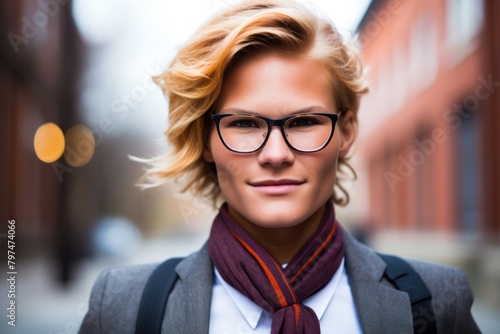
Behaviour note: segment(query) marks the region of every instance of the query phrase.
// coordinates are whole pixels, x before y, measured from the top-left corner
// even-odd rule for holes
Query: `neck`
[[[317,230],[321,222],[325,209],[324,205],[303,222],[294,226],[274,228],[264,227],[255,224],[249,221],[239,214],[230,208],[228,208],[228,212],[250,236],[254,239],[271,255],[281,264],[289,263],[301,248]]]

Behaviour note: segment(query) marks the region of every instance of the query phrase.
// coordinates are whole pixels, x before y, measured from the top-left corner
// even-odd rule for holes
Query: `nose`
[[[287,144],[284,139],[279,127],[273,127],[270,133],[267,141],[262,149],[258,153],[258,162],[262,165],[270,165],[274,167],[280,167],[283,165],[292,164],[295,158],[294,152],[292,150]]]

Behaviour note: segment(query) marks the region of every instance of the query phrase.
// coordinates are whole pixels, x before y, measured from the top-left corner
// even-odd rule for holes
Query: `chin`
[[[245,198],[233,196],[229,196],[225,198],[232,198],[236,201],[228,201],[230,212],[237,221],[241,219],[252,225],[258,226],[264,228],[285,228],[299,225],[312,216],[316,211],[314,203],[309,202],[304,196],[297,197],[285,196],[280,198],[276,197],[262,196],[249,196]],[[241,203],[251,203],[246,205],[241,205]]]
[[[285,218],[282,220],[271,220],[267,217],[266,216],[266,220],[256,220],[252,221],[253,224],[263,228],[267,228],[271,229],[278,228],[287,228],[295,226],[300,225],[303,220],[297,221],[291,221],[289,220],[291,218]],[[284,220],[284,219],[288,219],[288,220],[289,221]]]
[[[249,221],[255,225],[266,228],[284,228],[296,226],[300,224],[306,220],[310,215],[310,214],[304,212],[300,213],[289,209],[283,209],[279,210],[274,210],[270,211],[263,210],[261,214],[257,215],[250,213],[247,216]]]

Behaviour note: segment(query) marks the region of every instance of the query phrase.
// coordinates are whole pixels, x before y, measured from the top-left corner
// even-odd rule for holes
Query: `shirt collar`
[[[247,297],[237,290],[228,284],[222,277],[216,267],[215,267],[216,283],[221,283],[223,287],[234,302],[237,306],[241,313],[244,317],[251,328],[255,329],[259,321],[264,310],[259,306],[253,302]]]
[[[217,283],[221,283],[223,287],[234,302],[252,329],[256,328],[262,315],[264,310],[240,292],[228,284],[222,277],[216,268],[215,269],[216,278]],[[314,311],[320,321],[325,312],[335,293],[344,269],[344,258],[343,258],[338,269],[330,281],[320,291],[304,300],[304,304],[314,310]]]

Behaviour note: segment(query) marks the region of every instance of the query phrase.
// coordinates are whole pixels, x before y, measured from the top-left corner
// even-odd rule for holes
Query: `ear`
[[[338,126],[341,134],[341,139],[339,157],[344,157],[348,154],[351,147],[354,143],[357,135],[357,123],[354,118],[354,115],[352,111],[349,110],[341,115],[341,119]]]

